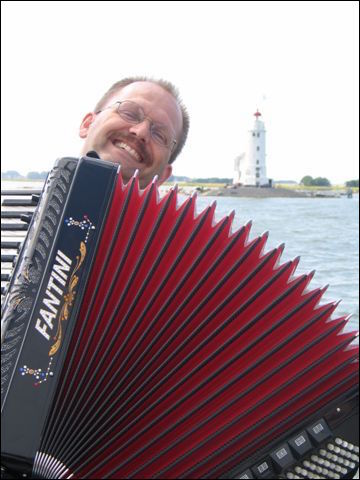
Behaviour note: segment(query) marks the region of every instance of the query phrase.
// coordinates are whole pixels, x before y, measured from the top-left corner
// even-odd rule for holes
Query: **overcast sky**
[[[267,173],[270,178],[300,180],[304,175],[325,176],[334,184],[359,177],[358,168],[359,143],[358,136],[359,45],[358,2],[303,2],[245,2],[152,2],[106,2],[34,2],[2,1],[2,171],[14,169],[24,174],[33,170],[49,170],[58,156],[78,156],[81,144],[77,132],[81,119],[114,82],[129,75],[146,75],[168,79],[177,85],[191,116],[191,126],[187,144],[174,166],[174,174],[195,177],[233,177],[233,159],[247,149],[248,131],[254,120],[253,114],[259,107],[267,132]]]

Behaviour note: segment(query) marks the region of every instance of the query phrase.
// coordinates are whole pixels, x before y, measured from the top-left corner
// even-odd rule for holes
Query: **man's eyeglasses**
[[[172,151],[177,143],[169,129],[163,124],[153,122],[152,119],[146,116],[141,106],[134,102],[130,101],[117,101],[117,112],[124,121],[131,124],[140,124],[146,119],[148,119],[150,123],[150,133],[153,140],[161,146],[168,148]],[[100,109],[96,114],[103,112]],[[111,107],[105,107],[110,109]]]

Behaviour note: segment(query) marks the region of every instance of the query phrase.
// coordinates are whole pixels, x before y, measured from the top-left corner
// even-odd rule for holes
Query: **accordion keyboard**
[[[38,202],[42,190],[24,189],[18,190],[2,190],[1,193],[1,301],[2,301],[10,282],[12,273],[17,260],[20,249],[27,232],[32,216]]]

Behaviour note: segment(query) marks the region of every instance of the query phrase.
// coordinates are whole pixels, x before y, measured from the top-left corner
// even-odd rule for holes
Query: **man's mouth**
[[[134,159],[137,163],[143,163],[144,161],[143,156],[141,155],[133,148],[125,142],[120,140],[115,140],[113,143],[116,148],[122,149],[127,151]]]

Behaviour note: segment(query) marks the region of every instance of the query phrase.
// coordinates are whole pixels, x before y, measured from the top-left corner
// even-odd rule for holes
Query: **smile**
[[[127,151],[138,163],[142,163],[142,158],[138,153],[138,152],[134,150],[134,149],[124,142],[122,141],[114,141],[113,143],[116,147]]]

